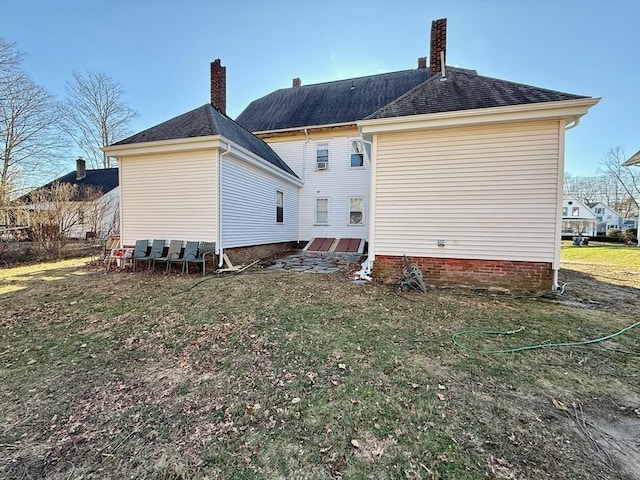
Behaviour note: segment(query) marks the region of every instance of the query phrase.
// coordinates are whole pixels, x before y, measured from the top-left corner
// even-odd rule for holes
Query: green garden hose
[[[513,353],[528,350],[561,347],[572,347],[598,343],[615,337],[639,325],[640,325],[640,320],[628,326],[617,332],[599,338],[581,341],[571,342],[543,343],[545,344],[527,345],[509,349],[500,349],[478,350],[458,342],[457,338],[464,335],[511,335],[524,330],[524,326],[515,330],[505,331],[477,330],[466,330],[458,332],[452,335],[452,340],[454,344],[468,351],[476,353],[488,353],[492,354],[501,353]]]

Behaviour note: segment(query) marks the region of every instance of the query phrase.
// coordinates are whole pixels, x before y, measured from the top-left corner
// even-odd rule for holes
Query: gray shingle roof
[[[309,85],[280,89],[252,102],[235,120],[252,132],[266,131],[317,125],[335,124],[353,122],[363,119],[423,82],[429,77],[429,69],[422,68]]]
[[[85,177],[79,180],[76,179],[76,170],[72,171],[38,188],[41,189],[50,189],[55,183],[78,185],[80,196],[82,193],[82,187],[92,187],[100,190],[103,195],[119,186],[118,168],[109,168],[107,169],[87,169]],[[30,202],[30,194],[28,193],[18,199],[26,202]],[[81,198],[76,199],[81,201]]]
[[[265,142],[258,138],[228,117],[222,114],[210,104],[206,104],[200,107],[136,134],[112,145],[123,145],[166,140],[192,138],[202,136],[221,135],[237,145],[246,149],[286,172],[297,177],[293,171]]]
[[[446,80],[441,81],[441,75],[437,75],[422,83],[365,118],[374,119],[475,109],[559,101],[584,98],[588,97],[555,91],[518,83],[482,76],[473,72],[452,68],[448,68]]]

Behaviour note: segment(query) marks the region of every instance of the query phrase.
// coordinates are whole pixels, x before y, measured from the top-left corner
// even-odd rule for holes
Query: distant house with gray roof
[[[558,283],[565,129],[571,128],[599,99],[541,88],[480,75],[474,70],[446,66],[446,19],[432,23],[430,62],[421,56],[416,69],[308,85],[295,78],[290,88],[278,89],[250,103],[234,122],[225,115],[226,75],[218,60],[212,64],[211,103],[104,149],[121,162],[122,233],[127,242],[156,236],[216,241],[220,254],[226,249],[299,241],[331,247],[368,243],[368,253],[363,272],[388,280],[400,274],[403,254],[421,267],[427,279],[435,283],[458,283],[524,289],[545,289]]]
[[[70,185],[75,187],[75,198],[71,199],[78,208],[67,208],[68,218],[63,219],[65,236],[69,238],[103,238],[118,232],[119,226],[118,214],[119,186],[118,168],[87,169],[85,160],[81,157],[76,160],[76,169],[36,189],[40,191],[52,190],[57,185]],[[34,192],[30,192],[16,200],[27,210],[43,208],[49,208],[45,205],[34,205],[32,197]]]

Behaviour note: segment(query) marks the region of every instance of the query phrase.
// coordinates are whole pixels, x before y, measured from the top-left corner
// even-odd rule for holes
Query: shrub
[[[606,234],[607,237],[616,238],[622,238],[622,232],[620,229],[612,228],[608,230]]]
[[[638,239],[637,236],[638,230],[636,229],[626,229],[622,236],[623,239],[626,243],[631,244],[637,243]]]

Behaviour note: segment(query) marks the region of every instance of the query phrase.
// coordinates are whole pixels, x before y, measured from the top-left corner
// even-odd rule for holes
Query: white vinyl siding
[[[217,153],[213,150],[199,152],[160,154],[149,156],[134,156],[122,158],[120,162],[121,216],[121,237],[124,244],[132,244],[139,239],[166,239],[204,241],[216,241],[217,183]]]
[[[266,139],[269,144],[296,173],[305,182],[299,193],[298,240],[305,241],[317,237],[368,238],[367,216],[365,213],[365,225],[349,225],[350,211],[350,198],[361,197],[366,209],[369,204],[369,197],[371,177],[370,164],[365,151],[364,167],[351,168],[351,143],[355,138],[353,128],[341,132],[343,136],[325,137],[317,139],[311,138],[305,145],[305,139],[271,143]],[[315,221],[315,198],[330,198],[329,225],[318,225]],[[325,143],[329,144],[330,160],[329,170],[316,171],[316,143]]]
[[[558,201],[560,135],[559,121],[547,121],[383,134],[377,136],[374,237],[376,255],[392,255],[550,262],[554,261],[556,221],[560,208]],[[438,240],[444,240],[446,246],[438,247]]]
[[[231,156],[224,156],[222,173],[223,247],[227,248],[285,242],[297,241],[297,193],[298,187],[265,172],[243,161]],[[283,223],[276,223],[275,218],[277,199],[276,191],[283,192]]]

